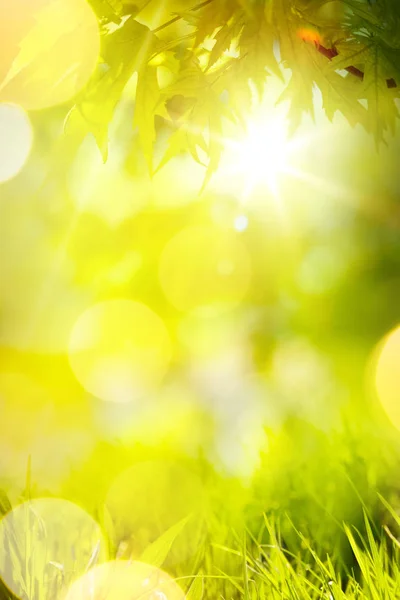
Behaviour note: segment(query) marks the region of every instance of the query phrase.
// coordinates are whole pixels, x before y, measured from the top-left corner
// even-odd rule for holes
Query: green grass
[[[394,600],[400,597],[400,518],[397,513],[399,502],[395,477],[398,453],[397,436],[391,439],[375,426],[365,429],[360,419],[356,423],[354,435],[351,431],[327,435],[304,423],[292,421],[271,438],[268,450],[263,456],[259,471],[247,487],[237,479],[224,477],[204,461],[196,459],[189,466],[201,476],[208,491],[207,502],[201,513],[187,516],[150,543],[140,555],[134,557],[164,569],[176,578],[190,600]],[[63,496],[84,507],[97,517],[109,539],[109,558],[133,556],[120,552],[124,542],[113,537],[110,517],[104,509],[104,493],[117,473],[136,460],[134,455],[125,455],[120,446],[104,448],[65,485]],[[198,550],[183,561],[175,561],[174,551],[188,522],[194,520],[199,532]],[[54,587],[50,589],[42,583],[29,586],[39,591],[31,600],[56,600],[60,597]],[[22,499],[44,495],[31,487],[30,466]],[[0,497],[0,511],[5,514],[12,508],[7,496],[3,493]],[[0,600],[15,600],[4,586],[0,586]],[[0,562],[7,556],[7,548],[0,548]],[[107,468],[100,457],[108,456]],[[383,454],[382,439],[386,442]],[[52,561],[51,552],[46,560]]]
[[[400,594],[399,543],[391,531],[387,528],[378,536],[373,531],[367,516],[365,514],[366,539],[350,526],[342,524],[354,556],[353,568],[344,569],[328,555],[324,555],[314,548],[301,532],[296,530],[302,549],[295,555],[285,548],[277,525],[265,518],[264,527],[258,540],[248,534],[246,544],[225,551],[236,554],[242,561],[241,578],[227,577],[236,591],[229,596],[215,596],[226,599],[242,598],[246,600],[320,600],[358,599],[386,600],[398,598]],[[211,589],[205,597],[212,598]],[[399,526],[399,518],[393,513]],[[214,590],[218,594],[218,584]]]
[[[213,522],[210,515],[209,537],[195,558],[189,563],[176,567],[174,575],[187,594],[187,600],[358,600],[393,600],[400,597],[400,543],[396,536],[396,530],[400,532],[400,517],[384,499],[379,498],[392,525],[384,525],[379,529],[372,523],[364,509],[364,535],[353,526],[344,522],[341,527],[351,551],[352,559],[347,565],[316,546],[293,523],[288,515],[282,515],[278,518],[264,515],[256,535],[246,527],[238,530],[228,529],[220,521],[213,532]],[[177,536],[185,523],[176,525],[149,547],[141,558],[162,567]],[[282,534],[282,529],[291,530],[297,539],[298,547],[296,553],[289,550]],[[58,595],[53,587],[51,591],[42,587],[36,600],[50,600]],[[14,600],[4,586],[0,586],[0,599]],[[225,544],[213,540],[213,533],[218,540],[225,538]]]

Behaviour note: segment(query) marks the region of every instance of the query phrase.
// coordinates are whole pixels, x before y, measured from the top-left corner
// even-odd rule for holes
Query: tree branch
[[[164,29],[168,27],[178,21],[182,19],[182,15],[177,15],[171,19],[158,27],[151,32],[155,34]],[[214,1],[212,0],[205,0],[205,1],[190,9],[190,12],[195,12],[202,9],[204,7]]]
[[[327,58],[331,60],[339,54],[335,47],[329,49],[325,47],[317,41],[314,41],[315,46],[318,51]],[[176,16],[153,30],[151,32],[155,34],[184,18],[178,14]],[[364,72],[354,66],[351,65],[345,68],[346,71],[361,80],[364,80]],[[214,1],[215,0],[204,0],[204,1],[190,9],[190,12],[195,12],[200,10]],[[397,82],[392,78],[386,80],[387,88],[390,89],[398,88]]]
[[[331,60],[339,54],[335,47],[330,49],[323,46],[317,42],[315,42],[315,46],[319,52],[330,60]],[[364,74],[361,70],[354,66],[349,66],[345,68],[346,71],[362,80],[364,79]],[[390,89],[397,88],[397,82],[392,78],[386,80],[387,87]]]

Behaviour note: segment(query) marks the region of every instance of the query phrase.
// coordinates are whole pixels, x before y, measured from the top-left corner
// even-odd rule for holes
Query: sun
[[[245,135],[235,140],[230,140],[226,143],[227,155],[227,161],[230,171],[242,181],[244,198],[248,198],[257,187],[265,187],[276,197],[279,193],[279,181],[282,175],[292,173],[290,160],[294,147],[293,141],[289,139],[287,122],[280,114],[273,118],[267,119],[259,119],[251,121],[247,124]]]

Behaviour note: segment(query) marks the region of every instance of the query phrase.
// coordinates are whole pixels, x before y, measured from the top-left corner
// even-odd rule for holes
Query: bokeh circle
[[[176,582],[165,572],[155,567],[141,562],[116,560],[105,563],[94,568],[72,584],[64,600],[102,600],[106,598],[111,600],[185,600],[185,594]]]
[[[390,420],[396,428],[400,429],[400,387],[399,383],[400,365],[400,326],[393,330],[383,339],[376,352],[375,375],[375,385],[377,394],[382,406]]]
[[[33,130],[28,116],[22,108],[14,104],[0,103],[0,184],[13,178],[20,172],[28,158],[30,153],[33,141]]]
[[[96,66],[100,51],[100,35],[97,19],[87,0],[0,0],[0,31],[1,45],[0,68],[0,101],[16,103],[28,110],[42,109],[61,104],[73,98],[86,85]]]
[[[115,299],[96,304],[89,308],[79,317],[72,330],[69,342],[69,361],[75,375],[83,387],[91,394],[102,400],[116,402],[133,402],[155,392],[167,370],[171,356],[172,348],[168,332],[161,318],[145,305],[131,300]]]
[[[7,588],[20,599],[31,600],[38,597],[38,589],[42,591],[43,597],[59,598],[69,584],[97,562],[107,560],[107,546],[100,527],[93,518],[80,507],[66,500],[57,498],[40,498],[27,501],[17,506],[0,520],[0,546],[4,551],[0,553],[0,574]]]

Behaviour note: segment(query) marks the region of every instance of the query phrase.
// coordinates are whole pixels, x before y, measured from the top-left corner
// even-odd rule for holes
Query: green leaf
[[[331,60],[327,65],[327,68],[331,70],[340,70],[345,69],[351,66],[355,66],[358,64],[365,64],[365,62],[369,60],[369,52],[371,44],[362,44],[355,38],[353,38],[337,44],[338,55]]]
[[[204,579],[200,573],[194,579],[186,595],[186,600],[202,600],[204,595]]]
[[[229,50],[233,41],[237,36],[239,32],[238,23],[234,21],[234,22],[229,24],[225,24],[216,34],[214,38],[215,39],[215,43],[211,51],[208,63],[208,69],[210,69],[222,56],[225,51]]]
[[[368,111],[359,101],[362,90],[362,84],[350,75],[344,77],[334,72],[318,78],[317,84],[321,92],[323,100],[323,107],[328,118],[332,121],[335,113],[339,110],[348,121],[350,125],[354,127],[355,125],[360,124],[367,128],[369,127]]]
[[[273,50],[275,36],[275,32],[271,24],[268,23],[263,10],[259,10],[251,19],[247,20],[240,38],[240,46],[241,52],[245,57],[245,65],[248,79],[252,79],[261,95],[263,92],[265,82],[268,73],[273,74],[279,78],[282,78],[282,74]]]
[[[156,67],[146,65],[139,71],[138,78],[135,108],[134,125],[138,127],[139,133],[140,144],[147,162],[150,174],[153,172],[153,147],[156,139],[155,120],[155,113],[160,97],[160,92],[157,77],[157,71]]]
[[[217,29],[228,23],[235,13],[237,9],[236,3],[232,0],[218,0],[218,2],[212,2],[202,9],[198,22],[195,40],[195,47],[199,47],[205,41],[207,37],[211,37]]]
[[[370,50],[368,57],[365,64],[364,83],[364,91],[368,104],[368,111],[373,124],[373,132],[377,145],[385,141],[384,134],[388,129],[394,135],[396,126],[396,120],[398,116],[398,110],[394,100],[393,91],[388,89],[386,81],[388,72],[386,60],[378,45],[374,45]]]
[[[113,117],[115,109],[128,82],[134,73],[143,68],[157,43],[157,39],[146,26],[139,23],[131,17],[118,29],[107,37],[104,50],[104,63],[92,79],[82,99],[68,117],[79,121],[80,126],[87,132],[94,135],[105,162],[108,155],[108,129]]]
[[[171,549],[173,544],[192,516],[188,516],[172,526],[155,541],[148,546],[141,555],[140,560],[146,563],[159,568],[163,565]]]
[[[176,81],[171,84],[162,90],[162,93],[165,99],[178,95],[182,95],[188,98],[195,98],[200,97],[207,85],[207,81],[204,74],[199,65],[192,61],[188,66],[181,71]]]
[[[279,102],[286,100],[290,100],[290,107],[288,115],[291,122],[291,127],[292,131],[297,128],[300,123],[304,113],[309,113],[314,116],[313,99],[313,88],[314,80],[312,72],[312,64],[307,43],[302,40],[298,33],[303,24],[292,9],[291,4],[288,0],[281,0],[274,14],[274,20],[280,34],[279,39],[281,56],[284,66],[291,69],[292,73],[288,84],[278,101]]]
[[[313,76],[316,84],[320,90],[322,97],[324,110],[328,119],[332,121],[336,112],[340,111],[353,128],[356,124],[360,124],[366,128],[369,126],[368,113],[366,109],[359,101],[362,97],[362,83],[355,77],[349,74],[344,77],[338,73],[329,66],[329,61],[326,57],[321,55],[311,44],[306,46],[307,50],[310,54],[310,60],[314,67]]]
[[[237,59],[232,61],[230,65],[214,84],[214,89],[219,91],[220,96],[226,91],[228,95],[228,104],[232,113],[243,123],[247,114],[251,108],[253,99],[251,89],[249,85],[247,66],[245,59]]]
[[[200,165],[208,162],[205,185],[218,167],[222,151],[223,123],[225,118],[245,122],[253,101],[251,80],[261,96],[269,74],[288,82],[278,102],[289,101],[288,115],[292,131],[299,125],[305,112],[314,115],[314,85],[320,89],[327,118],[332,119],[339,110],[352,126],[360,124],[373,133],[378,144],[384,140],[387,133],[394,131],[398,114],[395,100],[399,98],[399,89],[388,89],[387,80],[393,80],[400,86],[400,42],[389,42],[390,33],[400,40],[399,9],[384,18],[388,0],[373,3],[362,0],[337,1],[309,0],[222,0],[202,2],[171,14],[178,20],[189,22],[194,30],[162,43],[152,31],[131,17],[124,21],[121,15],[134,14],[147,4],[147,0],[93,0],[96,6],[107,4],[120,26],[104,26],[102,64],[69,117],[69,125],[94,134],[105,161],[108,149],[108,128],[122,94],[134,73],[138,72],[134,125],[138,128],[140,144],[151,173],[153,169],[153,155],[157,137],[154,116],[160,115],[174,126],[166,152],[158,168],[182,152],[189,152]],[[310,28],[321,36],[324,48],[335,48],[339,54],[331,60],[318,51],[318,39],[305,41],[302,32]],[[363,81],[353,75],[343,77],[337,72],[354,66],[365,74]],[[160,66],[169,70],[171,75],[158,83],[157,71]],[[231,57],[226,52],[233,44],[238,54]],[[365,99],[368,104],[368,110],[362,103]],[[291,71],[283,73],[282,67]]]
[[[157,172],[166,165],[169,161],[175,157],[180,155],[188,150],[187,129],[184,125],[180,127],[176,128],[174,132],[170,136],[168,140],[168,148],[158,166],[156,170]]]

